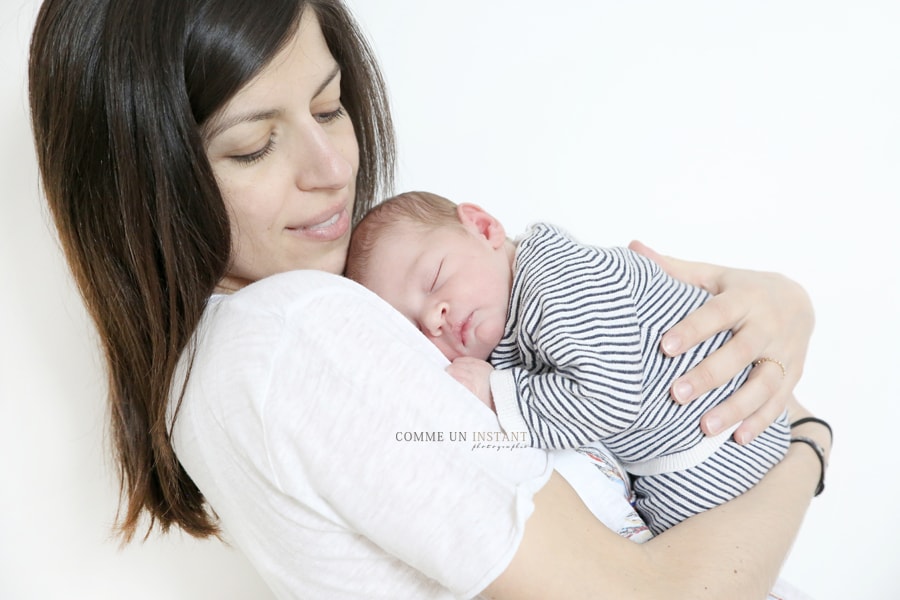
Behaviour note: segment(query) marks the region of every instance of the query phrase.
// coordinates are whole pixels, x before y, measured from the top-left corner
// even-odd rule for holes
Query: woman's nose
[[[318,189],[341,189],[349,184],[353,176],[353,167],[348,153],[355,152],[355,148],[342,148],[340,144],[342,140],[333,138],[318,125],[314,123],[305,133],[301,142],[296,173],[296,184],[299,189],[305,191],[310,191]]]

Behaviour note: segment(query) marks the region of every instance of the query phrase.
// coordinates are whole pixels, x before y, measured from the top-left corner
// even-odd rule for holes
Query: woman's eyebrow
[[[341,70],[339,65],[336,62],[334,66],[317,89],[313,97],[314,98],[318,97],[332,82],[340,73]]]
[[[205,136],[207,140],[211,140],[228,129],[242,123],[249,123],[266,120],[279,116],[283,112],[278,109],[270,109],[261,111],[243,114],[238,114],[214,124],[216,125]],[[316,89],[312,97],[315,98],[322,94],[327,87],[333,82],[340,72],[340,66],[336,63],[331,70]]]
[[[222,120],[216,123],[206,136],[206,140],[211,140],[223,132],[241,123],[248,123],[267,120],[278,116],[282,111],[274,109],[251,113],[235,115],[227,119]]]

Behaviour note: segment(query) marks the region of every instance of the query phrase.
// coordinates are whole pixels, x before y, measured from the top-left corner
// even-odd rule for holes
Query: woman
[[[145,512],[163,531],[174,525],[198,537],[224,533],[246,554],[280,598],[472,597],[756,597],[768,590],[797,530],[821,471],[818,459],[806,444],[795,444],[785,460],[752,491],[722,507],[687,521],[641,547],[621,539],[594,520],[542,451],[474,452],[466,445],[436,440],[442,432],[492,431],[493,417],[443,373],[442,357],[403,320],[368,292],[341,278],[351,221],[389,189],[393,159],[391,126],[377,65],[339,0],[244,2],[237,0],[48,0],[41,9],[31,47],[30,96],[42,181],[66,254],[104,345],[110,376],[112,425],[125,502],[120,531],[130,540]],[[782,410],[801,371],[812,318],[804,293],[780,277],[672,262],[674,272],[721,293],[714,302],[669,332],[665,351],[676,353],[722,327],[736,329],[735,340],[672,388],[679,401],[688,401],[755,359],[775,355],[784,363],[764,362],[729,404],[705,417],[704,428],[712,433],[747,416],[738,433],[746,443]],[[797,431],[827,449],[831,441],[821,425],[806,422]],[[775,335],[786,322],[800,327],[794,335]],[[807,413],[792,402],[795,417]]]

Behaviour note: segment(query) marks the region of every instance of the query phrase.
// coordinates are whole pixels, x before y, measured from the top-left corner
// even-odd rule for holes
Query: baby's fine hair
[[[456,204],[448,199],[433,193],[421,191],[412,191],[402,193],[388,199],[372,208],[364,217],[353,231],[347,257],[345,276],[358,282],[367,271],[373,248],[390,231],[392,226],[401,223],[410,223],[420,225],[427,229],[460,224]]]

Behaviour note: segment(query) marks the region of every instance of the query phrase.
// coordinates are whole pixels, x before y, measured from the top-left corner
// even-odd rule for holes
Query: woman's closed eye
[[[274,135],[271,135],[263,147],[250,153],[233,155],[229,157],[235,161],[242,164],[249,165],[255,164],[270,154],[274,149],[276,142]],[[317,122],[323,125],[329,124],[346,116],[346,111],[341,104],[337,109],[330,111],[315,114],[314,117]]]
[[[347,113],[342,104],[337,109],[330,111],[315,114],[314,116],[317,122],[321,124],[328,124],[344,117]]]
[[[274,136],[270,136],[264,146],[258,150],[250,153],[239,155],[234,155],[229,158],[239,163],[248,165],[256,163],[264,158],[273,151],[276,142],[275,141]]]

